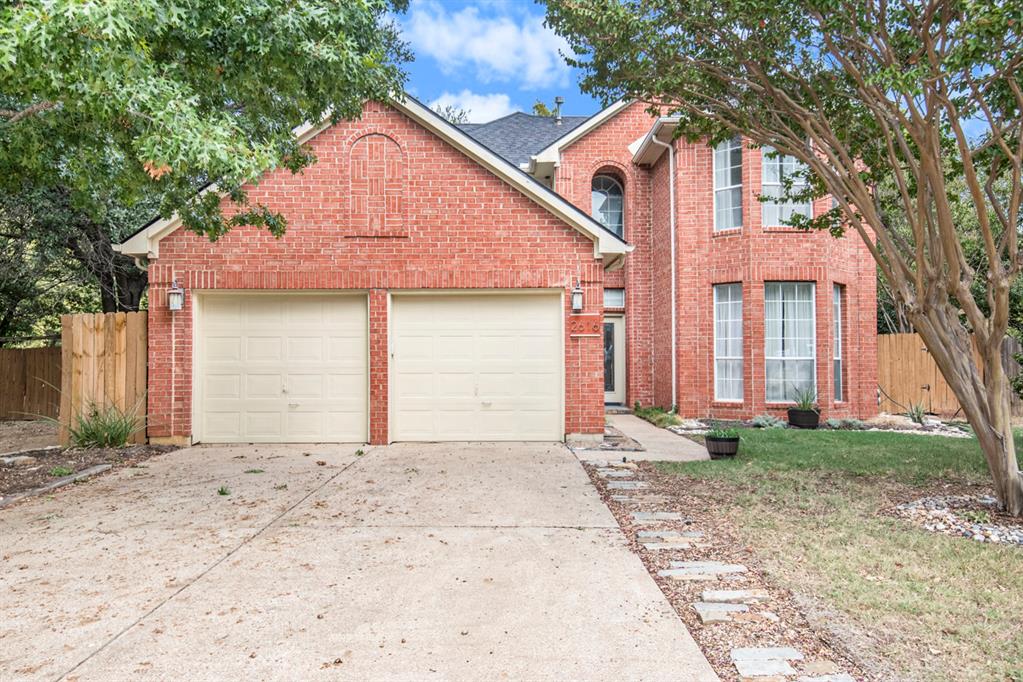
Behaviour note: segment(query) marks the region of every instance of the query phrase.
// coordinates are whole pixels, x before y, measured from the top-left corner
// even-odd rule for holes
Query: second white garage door
[[[563,355],[561,298],[558,294],[395,295],[392,300],[393,370],[391,439],[401,441],[530,440],[561,440],[563,436]]]
[[[203,442],[366,442],[367,429],[367,303],[365,295],[286,293],[210,293],[199,296],[195,378],[195,437]]]

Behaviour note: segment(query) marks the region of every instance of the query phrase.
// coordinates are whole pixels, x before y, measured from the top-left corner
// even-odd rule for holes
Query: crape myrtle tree
[[[279,236],[286,229],[284,216],[249,201],[240,187],[270,169],[285,167],[297,172],[315,160],[293,140],[292,129],[306,122],[358,117],[366,99],[383,100],[399,93],[404,76],[400,66],[409,57],[388,12],[404,10],[407,0],[220,0],[211,3],[180,0],[21,0],[0,5],[0,191],[19,192],[56,188],[76,210],[100,213],[113,197],[119,201],[159,194],[161,215],[180,212],[187,227],[214,240],[236,225],[257,225]],[[219,192],[226,192],[242,207],[239,213],[228,219],[220,211]],[[219,191],[197,194],[196,189],[213,182]]]
[[[796,218],[792,224],[806,229],[853,230],[865,241],[890,289],[953,390],[975,432],[992,474],[998,499],[1012,514],[1023,515],[1023,485],[1011,430],[1009,383],[1000,353],[1010,317],[1009,294],[1023,264],[1020,252],[1023,149],[1023,1],[1019,0],[788,0],[548,0],[547,23],[570,42],[572,64],[583,70],[582,88],[605,99],[633,98],[680,117],[680,129],[687,138],[715,143],[737,134],[805,163],[806,189],[790,181],[785,189],[790,198],[835,197],[836,207],[812,219]],[[970,259],[955,217],[964,208],[974,213],[981,257]],[[893,229],[876,189],[883,182],[894,183],[896,203],[908,230]],[[979,352],[979,365],[971,354],[971,336]],[[965,194],[950,188],[961,179]]]

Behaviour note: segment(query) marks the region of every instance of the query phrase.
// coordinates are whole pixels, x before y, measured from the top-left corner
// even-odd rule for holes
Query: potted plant
[[[737,429],[714,429],[706,433],[705,438],[705,445],[711,459],[716,459],[731,458],[736,455],[739,445],[740,438]]]
[[[788,420],[791,427],[809,429],[819,428],[820,414],[816,398],[816,391],[810,388],[795,391],[794,398],[794,405],[788,409]]]

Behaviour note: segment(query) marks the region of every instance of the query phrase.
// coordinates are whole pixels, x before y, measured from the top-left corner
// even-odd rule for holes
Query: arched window
[[[593,178],[591,188],[592,210],[592,217],[619,236],[623,236],[623,187],[615,178],[607,175],[597,175]]]

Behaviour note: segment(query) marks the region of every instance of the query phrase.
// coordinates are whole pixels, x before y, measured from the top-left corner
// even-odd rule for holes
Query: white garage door
[[[419,441],[467,440],[562,440],[563,434],[562,397],[563,356],[561,299],[558,295],[493,293],[480,295],[395,295],[392,300],[393,367],[392,408],[393,417],[392,440]]]
[[[284,294],[211,294],[200,296],[196,350],[195,438],[205,442],[366,442],[367,436],[367,301],[363,295]]]

